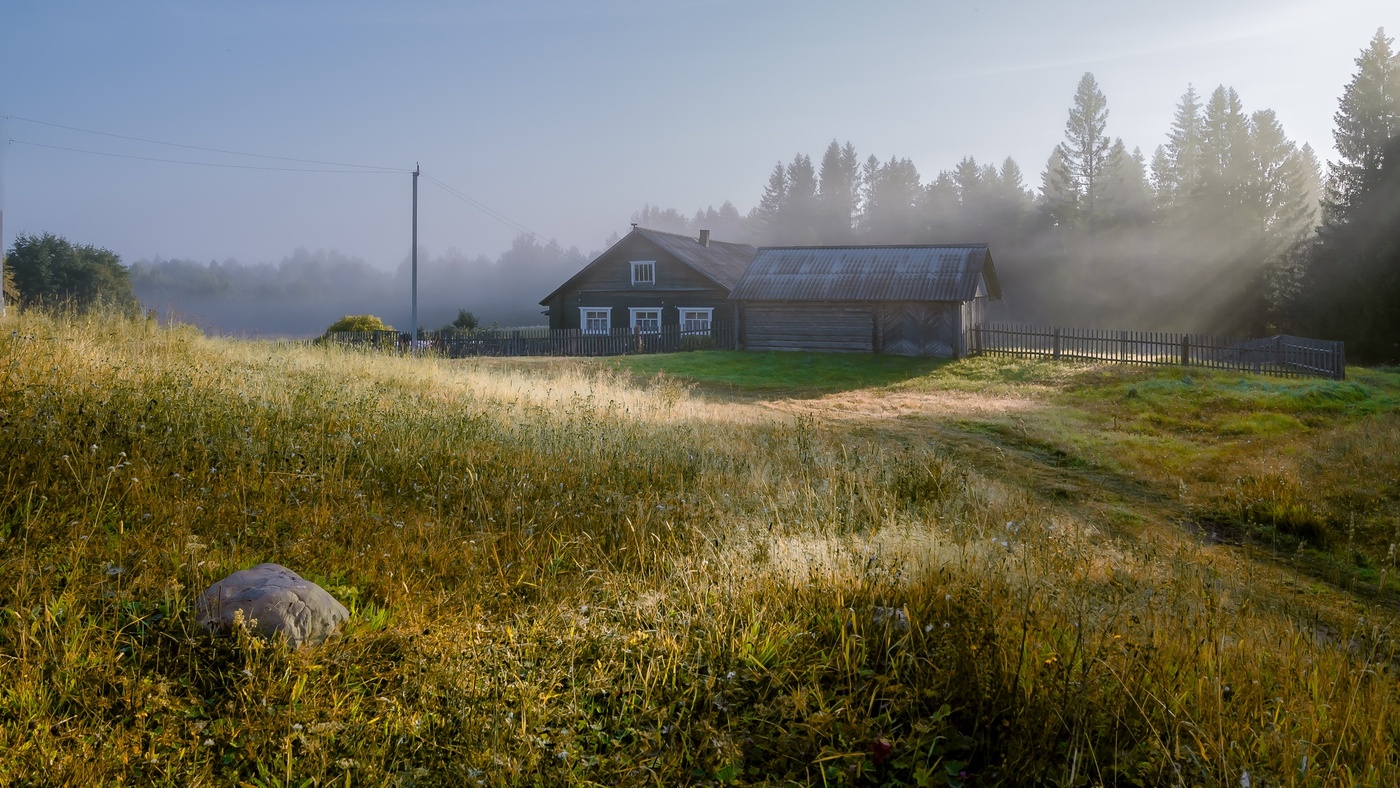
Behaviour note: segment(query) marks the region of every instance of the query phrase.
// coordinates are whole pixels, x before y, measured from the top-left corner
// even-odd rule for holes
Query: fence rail
[[[694,350],[734,348],[734,336],[731,326],[717,324],[707,331],[686,331],[676,324],[652,332],[621,328],[605,332],[588,332],[576,329],[554,330],[549,329],[481,330],[470,332],[426,332],[415,343],[407,332],[384,331],[362,332],[336,332],[328,335],[329,341],[341,345],[378,348],[403,352],[414,350],[451,358],[490,356],[601,356],[676,352]]]
[[[970,353],[1038,357],[1072,360],[1104,361],[1144,365],[1173,365],[1244,371],[1274,376],[1345,378],[1345,348],[1343,342],[1311,339],[1286,335],[1244,340],[1195,334],[1072,328],[1016,324],[986,323],[969,328],[967,344]]]

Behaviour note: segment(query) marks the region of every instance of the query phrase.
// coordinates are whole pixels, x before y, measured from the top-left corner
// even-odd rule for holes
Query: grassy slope
[[[984,357],[955,363],[814,354],[790,361],[785,354],[731,354],[721,361],[697,353],[623,359],[611,363],[641,372],[667,371],[708,391],[724,391],[734,395],[812,397],[871,387],[863,396],[875,399],[960,392],[1034,400],[1034,413],[972,414],[929,407],[890,422],[894,432],[917,433],[921,422],[938,424],[933,439],[981,438],[968,444],[976,450],[1034,449],[1059,465],[1093,470],[1101,477],[1135,485],[1182,504],[1177,519],[1194,519],[1235,541],[1246,537],[1277,550],[1307,553],[1328,578],[1376,583],[1381,568],[1395,561],[1390,545],[1400,543],[1400,370],[1352,368],[1349,381],[1271,378],[1205,370],[1146,369],[1108,365],[1078,365]],[[831,412],[840,414],[841,398],[835,398]],[[827,364],[838,373],[826,378]]]
[[[1239,783],[1243,771],[1270,783],[1393,785],[1397,777],[1393,618],[1383,609],[1187,533],[1155,515],[1162,480],[1128,448],[1161,435],[1186,444],[1205,422],[1178,415],[1159,431],[1141,425],[1172,411],[1179,380],[988,359],[883,372],[887,387],[871,392],[799,378],[801,366],[831,364],[858,378],[873,359],[756,359],[752,370],[710,373],[808,396],[795,403],[708,401],[674,382],[684,358],[655,359],[669,374],[640,381],[602,365],[463,364],[368,356],[289,346],[215,341],[142,323],[60,322],[29,314],[5,322],[0,348],[0,782],[536,784],[812,784]],[[342,640],[297,652],[243,638],[212,640],[194,628],[189,602],[215,578],[262,560],[279,561],[326,585],[357,614]],[[1305,435],[1359,462],[1393,415],[1390,378],[1367,381],[1374,405],[1298,409],[1249,420],[1233,441]],[[1203,411],[1234,419],[1216,393],[1195,394]],[[1137,530],[1112,528],[1114,507],[1141,514]],[[1080,491],[1046,496],[1046,483]],[[1226,379],[1190,385],[1231,389]]]

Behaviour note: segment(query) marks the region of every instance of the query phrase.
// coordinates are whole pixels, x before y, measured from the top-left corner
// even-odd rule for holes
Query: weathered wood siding
[[[580,329],[580,307],[610,308],[613,328],[628,326],[629,308],[661,308],[662,325],[679,325],[679,307],[713,307],[713,322],[731,324],[732,312],[728,305],[728,291],[645,238],[638,236],[627,239],[597,259],[548,303],[550,329]],[[632,261],[655,260],[655,282],[651,284],[632,284]]]
[[[883,302],[881,306],[881,315],[877,351],[894,355],[919,356],[957,356],[959,348],[958,336],[959,304],[950,302]]]
[[[963,309],[958,302],[754,302],[743,303],[741,314],[742,347],[751,350],[802,350],[880,353],[915,356],[955,356],[963,354]]]
[[[743,348],[750,350],[814,350],[825,351],[874,352],[877,314],[880,305],[860,302],[746,302],[741,309],[741,325]]]

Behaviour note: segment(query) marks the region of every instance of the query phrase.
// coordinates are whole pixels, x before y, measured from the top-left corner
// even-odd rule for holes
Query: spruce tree
[[[1152,169],[1158,204],[1161,208],[1179,207],[1194,191],[1200,170],[1201,149],[1204,125],[1199,98],[1193,85],[1189,85],[1177,106],[1167,144],[1159,148],[1154,156]]]
[[[1147,180],[1146,165],[1140,149],[1129,152],[1121,138],[1117,138],[1109,151],[1102,188],[1104,224],[1110,229],[1123,229],[1143,227],[1151,221],[1152,192]]]
[[[1387,38],[1382,27],[1356,60],[1357,71],[1344,90],[1335,119],[1334,140],[1341,159],[1329,164],[1329,176],[1324,208],[1328,224],[1344,224],[1359,198],[1373,188],[1379,176],[1382,153],[1388,141],[1400,132],[1400,55],[1392,50],[1393,39]]]
[[[1042,205],[1051,225],[1062,230],[1071,230],[1078,226],[1080,212],[1079,208],[1080,196],[1064,158],[1061,147],[1057,146],[1051,153],[1042,176],[1041,195]]]
[[[1079,83],[1065,128],[1065,141],[1058,146],[1064,169],[1077,196],[1078,209],[1076,218],[1093,236],[1097,219],[1100,212],[1101,187],[1111,142],[1105,133],[1108,112],[1106,99],[1092,74],[1086,72]]]
[[[820,221],[817,198],[817,176],[810,157],[805,154],[796,154],[786,170],[786,195],[782,203],[780,225],[782,229],[782,242],[794,244],[811,243],[815,241]]]
[[[822,158],[819,175],[819,199],[823,224],[819,240],[829,243],[846,243],[851,235],[858,202],[859,166],[854,147],[849,140],[843,148],[833,138]]]
[[[756,233],[765,240],[772,241],[781,231],[780,222],[784,205],[787,199],[788,186],[786,169],[782,163],[778,162],[770,174],[769,179],[759,203],[753,210],[751,217]]]

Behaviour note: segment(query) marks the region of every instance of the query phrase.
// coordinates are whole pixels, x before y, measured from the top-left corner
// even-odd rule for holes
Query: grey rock
[[[196,604],[197,623],[212,631],[229,632],[239,611],[250,630],[268,638],[284,635],[291,647],[324,642],[349,616],[349,611],[322,588],[279,564],[265,563],[232,574],[216,582],[201,594]]]
[[[873,612],[872,623],[877,627],[882,626],[890,628],[902,633],[910,630],[910,621],[907,613],[903,608],[887,607],[876,607]]]

